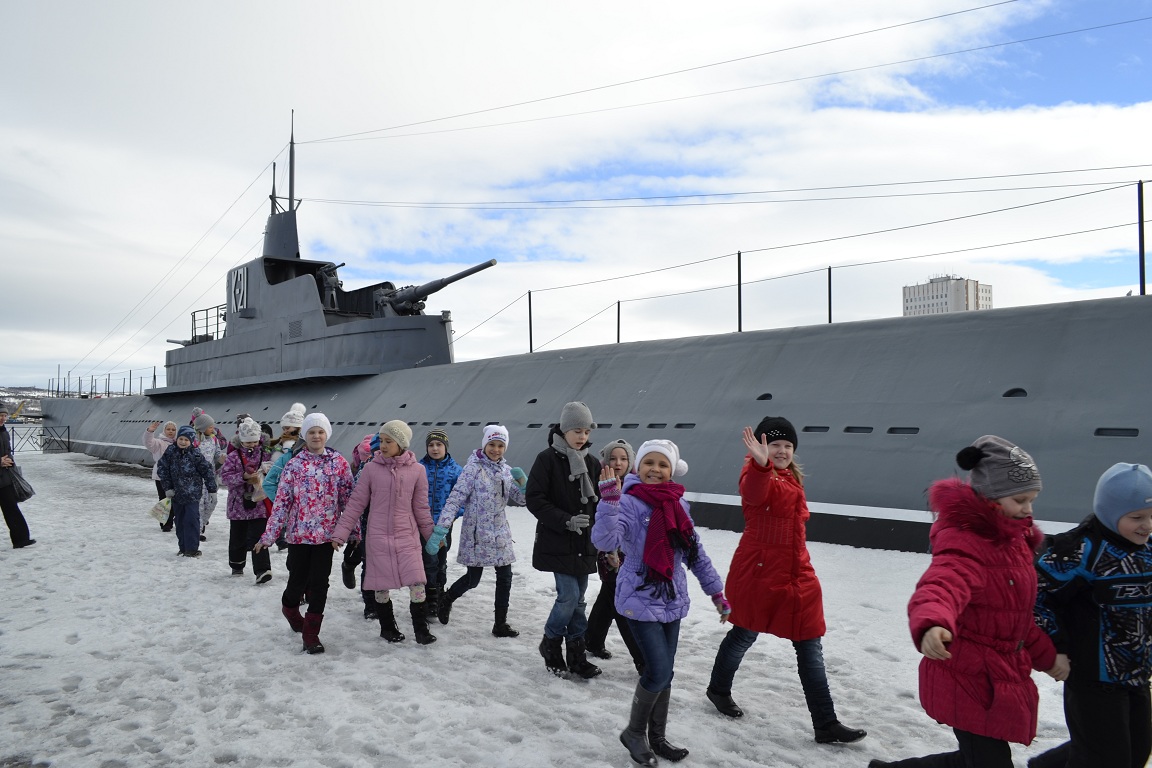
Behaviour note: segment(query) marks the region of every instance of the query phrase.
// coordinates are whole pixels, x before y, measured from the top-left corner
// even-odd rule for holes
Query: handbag
[[[171,508],[171,498],[166,498],[159,501],[150,509],[149,514],[162,524],[167,522]]]
[[[35,491],[27,479],[23,477],[22,470],[17,466],[8,467],[11,474],[15,496],[17,503],[26,501],[35,495]]]

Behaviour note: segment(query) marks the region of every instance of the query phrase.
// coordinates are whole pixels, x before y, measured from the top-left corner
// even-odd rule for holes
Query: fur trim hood
[[[1042,532],[1033,523],[1031,517],[1017,521],[1004,516],[994,502],[978,494],[968,483],[956,478],[934,482],[929,490],[929,502],[937,521],[932,526],[932,537],[940,529],[951,528],[969,530],[984,538],[996,541],[1006,541],[1022,534],[1032,550],[1036,551],[1043,538]]]

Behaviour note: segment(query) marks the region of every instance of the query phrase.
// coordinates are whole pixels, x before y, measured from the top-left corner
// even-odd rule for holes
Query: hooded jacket
[[[282,529],[286,543],[317,545],[329,542],[341,512],[347,503],[353,486],[351,473],[347,461],[334,449],[326,447],[323,453],[317,454],[305,449],[289,460],[280,476],[272,512],[260,541],[267,547],[273,544]]]
[[[170,490],[174,491],[173,502],[183,504],[200,502],[204,490],[213,495],[218,491],[213,469],[196,446],[191,445],[184,449],[172,443],[166,450],[157,465],[158,478],[166,491]]]
[[[442,459],[436,460],[427,455],[419,461],[426,471],[429,485],[429,502],[434,520],[438,519],[441,512],[461,474],[463,469],[453,458],[449,453]],[[462,513],[463,509],[457,509],[457,517]]]
[[[388,457],[378,454],[361,468],[352,493],[332,534],[332,538],[347,542],[360,527],[363,512],[367,511],[366,526],[363,532],[365,567],[362,590],[388,590],[425,583],[421,537],[428,538],[432,533],[433,525],[427,501],[428,495],[426,473],[411,451],[405,450],[397,457]]]
[[[258,444],[252,448],[245,448],[237,437],[231,444],[232,449],[227,455],[221,474],[222,483],[228,488],[227,507],[226,512],[228,520],[247,520],[267,517],[265,505],[259,500],[253,502],[252,497],[256,490],[255,486],[244,479],[244,473],[259,472],[264,462],[271,462],[271,454],[266,447],[267,437],[262,435]],[[244,505],[247,498],[251,506]],[[261,487],[259,495],[265,495]]]
[[[957,478],[935,482],[929,490],[929,501],[938,518],[931,529],[932,562],[918,583],[908,607],[911,635],[918,650],[926,630],[938,625],[951,632],[950,660],[921,659],[919,674],[921,702],[927,714],[938,722],[985,737],[1026,744],[1032,741],[1037,731],[1038,691],[1030,676],[1031,669],[1048,670],[1055,664],[1056,650],[1051,640],[1032,620],[1037,591],[1034,549],[1043,536],[1030,519],[1012,520],[1002,514],[999,507]]]
[[[580,481],[570,475],[567,456],[550,445],[554,434],[563,435],[556,426],[548,434],[549,446],[537,456],[527,479],[526,500],[528,509],[537,519],[532,564],[536,570],[574,575],[590,574],[596,571],[596,549],[591,540],[591,529],[594,522],[598,499],[594,493],[584,504],[580,500]],[[601,466],[590,449],[584,459],[593,487],[599,480]],[[590,519],[589,526],[577,534],[566,528],[567,521],[576,514],[588,514]]]
[[[163,434],[162,429],[158,427],[156,430],[152,431],[145,430],[142,437],[144,447],[151,453],[153,458],[152,477],[153,481],[158,481],[159,477],[157,472],[159,460],[170,445],[174,444],[174,440]]]
[[[509,565],[515,562],[514,543],[505,510],[508,505],[525,506],[525,493],[512,478],[510,467],[504,459],[494,462],[479,449],[471,454],[437,520],[437,524],[449,528],[457,516],[462,516],[461,527],[458,539],[458,563],[467,567],[491,567]]]

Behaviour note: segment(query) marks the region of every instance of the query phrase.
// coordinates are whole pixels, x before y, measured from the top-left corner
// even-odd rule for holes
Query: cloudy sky
[[[102,377],[162,364],[166,338],[187,338],[192,310],[224,303],[226,270],[259,254],[275,160],[282,195],[291,113],[294,109],[302,255],[341,263],[345,289],[376,282],[421,283],[494,257],[500,265],[431,297],[429,311],[453,310],[460,359],[528,352],[526,291],[532,291],[534,342],[546,349],[616,341],[616,302],[620,302],[624,341],[736,330],[736,251],[742,256],[745,330],[827,321],[827,268],[832,267],[834,321],[899,316],[902,287],[947,272],[991,283],[998,307],[1124,295],[1137,287],[1136,180],[1152,176],[1146,126],[1152,124],[1152,0],[871,0],[734,0],[716,6],[678,0],[560,3],[203,2],[192,4],[0,0],[0,248],[3,270],[1,385],[44,384],[58,372]]]

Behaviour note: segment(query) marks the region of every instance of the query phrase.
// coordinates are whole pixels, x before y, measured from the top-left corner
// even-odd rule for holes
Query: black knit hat
[[[794,449],[798,449],[798,440],[796,431],[793,425],[785,418],[769,416],[764,418],[754,430],[756,438],[760,440],[762,436],[766,436],[769,443],[781,439],[791,442]]]
[[[426,446],[433,441],[438,441],[443,443],[446,450],[449,448],[449,439],[447,433],[442,430],[435,429],[428,432],[426,439]]]

